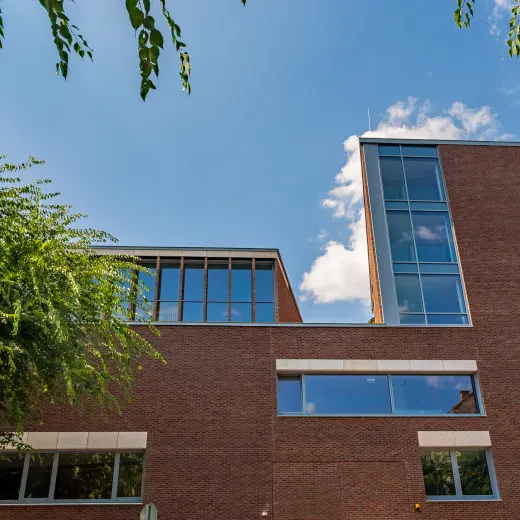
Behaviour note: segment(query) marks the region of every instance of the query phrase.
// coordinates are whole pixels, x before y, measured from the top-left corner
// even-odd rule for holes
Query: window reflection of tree
[[[121,453],[120,458],[119,471],[118,488],[117,497],[141,497],[142,472],[144,453]]]

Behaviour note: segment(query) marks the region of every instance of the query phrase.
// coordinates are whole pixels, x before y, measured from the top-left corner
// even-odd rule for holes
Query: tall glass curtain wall
[[[436,146],[378,145],[381,177],[385,202],[386,214],[400,324],[465,325],[469,323],[466,302],[460,275],[460,268],[454,241],[450,211],[446,202],[446,194]]]
[[[232,260],[230,269],[228,259],[208,261],[207,271],[202,260],[185,260],[183,282],[181,289],[181,270],[179,260],[161,260],[160,276],[156,276],[156,263],[144,264],[153,274],[139,272],[139,278],[146,301],[142,302],[135,318],[139,320],[147,319],[146,314],[152,314],[156,304],[158,321],[173,322],[179,321],[190,322],[274,322],[274,263],[270,261],[256,261],[254,290],[255,300],[253,302],[253,273],[251,260]],[[156,282],[159,284],[158,301],[154,302]],[[207,272],[207,291],[205,295],[205,278]]]

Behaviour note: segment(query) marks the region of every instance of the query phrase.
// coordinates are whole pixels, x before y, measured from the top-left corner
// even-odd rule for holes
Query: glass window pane
[[[392,386],[394,397],[395,413],[403,415],[415,415],[419,414],[432,415],[438,415],[468,413],[478,413],[472,378],[468,375],[456,375],[452,376],[438,375],[393,375],[392,380]]]
[[[139,280],[144,283],[146,287],[142,286],[142,290],[143,296],[147,298],[149,302],[154,300],[155,292],[156,268],[155,265],[149,264],[144,264],[142,265],[152,272],[151,274],[139,272]]]
[[[423,146],[405,145],[401,147],[403,156],[412,156],[416,157],[420,156],[433,157],[438,157],[437,150],[437,146]]]
[[[400,146],[398,145],[383,145],[379,144],[378,147],[379,155],[383,155],[400,156]]]
[[[233,302],[248,302],[252,301],[252,270],[251,263],[232,263],[232,284],[231,286],[232,294],[231,298]]]
[[[406,261],[415,261],[416,258],[409,212],[393,211],[387,211],[387,221],[391,250],[393,262]]]
[[[204,295],[204,264],[186,264],[184,276],[184,300],[199,301],[203,301]]]
[[[278,413],[302,413],[301,379],[299,375],[292,377],[278,377]]]
[[[385,158],[380,158],[380,166],[385,200],[386,199],[406,200],[406,194],[403,170],[401,158],[383,157]]]
[[[255,292],[256,302],[274,302],[273,293],[274,282],[273,273],[273,263],[264,263],[256,262],[255,273]]]
[[[259,323],[270,323],[274,322],[274,305],[271,303],[257,303],[255,307],[256,318],[255,321]]]
[[[413,263],[395,263],[393,264],[394,272],[397,273],[417,273],[418,269],[417,264]]]
[[[158,315],[158,321],[174,322],[178,322],[178,314],[179,306],[178,302],[160,302],[159,306]]]
[[[56,480],[55,495],[55,500],[101,499],[110,499],[112,492],[112,485],[115,453],[65,453],[61,452],[59,456]]]
[[[208,301],[223,302],[228,302],[228,263],[224,264],[208,264],[208,293],[207,295]]]
[[[373,414],[390,414],[391,410],[388,377],[379,375],[308,375],[305,380],[306,400],[306,413],[311,415],[318,414],[358,414],[362,415]]]
[[[182,321],[187,322],[203,322],[203,302],[183,302],[183,308]]]
[[[143,463],[144,457],[144,453],[121,453],[120,456],[117,495],[117,497],[141,497]]]
[[[427,317],[428,324],[437,325],[469,325],[469,320],[467,315],[450,315],[436,314],[432,315],[430,313]]]
[[[252,303],[232,303],[231,310],[231,322],[252,322]]]
[[[45,453],[37,454],[31,454],[25,492],[25,498],[36,499],[36,498],[47,499],[49,495],[49,492],[54,455],[53,453]]]
[[[408,196],[410,200],[437,201],[435,200],[444,201],[445,199],[439,163],[438,159],[403,158],[404,163],[408,192]]]
[[[17,500],[19,497],[20,487],[25,455],[16,453],[3,454],[0,458],[0,500]]]
[[[448,211],[448,205],[444,202],[411,202],[409,207],[413,210],[423,210],[444,211]]]
[[[429,273],[450,274],[458,274],[459,272],[458,264],[420,264],[420,273]]]
[[[457,453],[457,457],[461,486],[463,495],[493,496],[493,492],[487,462],[486,451],[462,451]]]
[[[399,316],[400,324],[411,325],[424,325],[425,323],[425,316],[422,314],[415,314],[408,315],[404,314],[400,314]]]
[[[428,496],[451,496],[456,494],[453,472],[450,454],[448,451],[436,452],[426,452],[422,454],[422,460],[423,476],[426,494]]]
[[[177,265],[168,266],[161,267],[161,277],[160,300],[165,300],[176,301],[179,299],[180,283],[180,267]]]
[[[448,213],[440,212],[412,212],[412,218],[418,258],[419,262],[456,262],[456,257],[451,228],[451,224]]]
[[[211,302],[207,304],[207,317],[206,321],[211,322],[228,322],[228,303],[211,303]]]
[[[386,209],[395,210],[408,210],[409,208],[408,202],[404,201],[403,202],[399,201],[388,201],[386,202],[385,203],[385,207]]]
[[[424,299],[426,308],[426,312],[443,313],[465,313],[466,310],[460,277],[456,275],[421,275]]]
[[[151,321],[153,318],[153,302],[148,302],[141,301],[136,304],[135,321]]]
[[[394,274],[396,288],[399,312],[403,313],[412,312],[422,312],[423,308],[418,275]]]

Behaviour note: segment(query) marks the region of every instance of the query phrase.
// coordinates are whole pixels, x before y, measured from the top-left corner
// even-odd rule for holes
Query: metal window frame
[[[457,449],[444,449],[440,448],[434,449],[425,449],[421,450],[422,453],[435,452],[449,452],[452,470],[456,495],[426,495],[426,500],[429,502],[472,501],[498,501],[500,498],[497,479],[491,451],[491,447],[466,447]],[[486,462],[493,495],[463,495],[458,464],[457,452],[471,451],[484,452],[486,457]]]
[[[433,417],[441,418],[452,417],[482,417],[486,415],[483,402],[479,379],[477,373],[471,373],[449,374],[436,372],[424,373],[411,372],[407,373],[384,372],[378,373],[324,373],[320,374],[305,372],[297,372],[293,373],[276,373],[276,391],[277,417],[398,417],[402,418]],[[350,413],[308,414],[307,409],[306,380],[307,375],[320,376],[336,375],[365,377],[368,376],[386,376],[388,379],[388,385],[390,408],[390,413]],[[392,376],[403,376],[401,375],[430,377],[431,376],[470,376],[475,400],[478,411],[475,413],[462,413],[452,414],[446,413],[432,414],[412,413],[408,414],[396,413],[395,406],[395,399]],[[289,378],[297,378],[300,377],[300,384],[301,400],[302,404],[300,412],[280,412],[278,408],[279,396],[279,387],[278,383],[280,379]]]
[[[40,451],[30,451],[25,453],[18,497],[16,500],[0,500],[0,506],[7,505],[68,504],[75,505],[73,504],[118,503],[142,503],[144,494],[144,487],[146,460],[146,451],[142,450],[107,450],[103,451],[83,450],[42,450]],[[114,462],[111,493],[111,498],[107,499],[54,499],[59,461],[59,457],[61,453],[79,453],[83,454],[114,453]],[[143,464],[141,470],[141,488],[139,497],[117,497],[117,493],[119,478],[119,471],[120,457],[121,453],[143,453]],[[25,498],[25,494],[29,470],[31,456],[42,454],[54,454],[49,485],[49,492],[47,498]],[[15,450],[9,453],[16,454]]]

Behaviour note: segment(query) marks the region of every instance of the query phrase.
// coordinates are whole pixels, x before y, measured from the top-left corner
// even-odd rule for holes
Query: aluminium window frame
[[[492,454],[492,450],[491,446],[485,447],[474,446],[476,447],[462,447],[454,449],[440,447],[436,448],[421,449],[421,453],[440,452],[448,452],[450,457],[452,472],[455,488],[455,495],[426,495],[427,502],[449,502],[458,501],[462,502],[473,501],[500,501],[500,496],[497,479]],[[463,495],[458,464],[457,453],[467,451],[476,451],[485,453],[488,472],[493,493],[492,495]],[[421,461],[421,471],[422,469],[422,459]],[[423,485],[424,483],[424,474],[423,476]]]
[[[479,373],[455,373],[451,374],[431,372],[385,372],[375,373],[369,372],[343,373],[332,372],[328,373],[304,372],[297,372],[293,373],[276,373],[276,411],[277,417],[310,417],[314,418],[325,417],[383,417],[414,418],[423,417],[430,418],[434,417],[438,418],[455,417],[482,417],[486,416],[478,374]],[[324,375],[322,376],[333,375],[382,376],[387,376],[391,409],[390,413],[368,413],[362,414],[358,413],[316,414],[312,414],[306,413],[306,390],[305,379],[307,375]],[[455,376],[471,376],[472,384],[476,404],[478,409],[478,413],[428,414],[412,413],[408,414],[396,413],[395,408],[395,400],[392,383],[392,376],[401,376],[404,375],[414,375],[427,377],[430,376],[447,376],[451,375]],[[300,377],[301,399],[301,412],[280,412],[278,409],[279,387],[278,383],[279,379],[284,377],[291,378]]]
[[[38,450],[25,452],[24,461],[18,497],[16,500],[0,500],[0,507],[4,505],[52,505],[69,504],[73,505],[84,504],[143,504],[146,459],[147,454],[146,450],[138,450],[134,449],[124,450],[87,450],[79,449],[75,450],[71,449],[67,450]],[[112,479],[111,498],[107,499],[54,499],[55,490],[59,461],[59,455],[62,453],[76,453],[87,454],[110,453],[114,453],[114,463]],[[47,498],[25,498],[25,493],[31,456],[48,453],[54,454],[49,487],[49,493]],[[117,497],[117,492],[119,480],[119,471],[120,457],[121,453],[143,453],[143,462],[141,474],[141,488],[139,497]],[[13,450],[6,450],[4,454],[16,454],[17,452]]]

